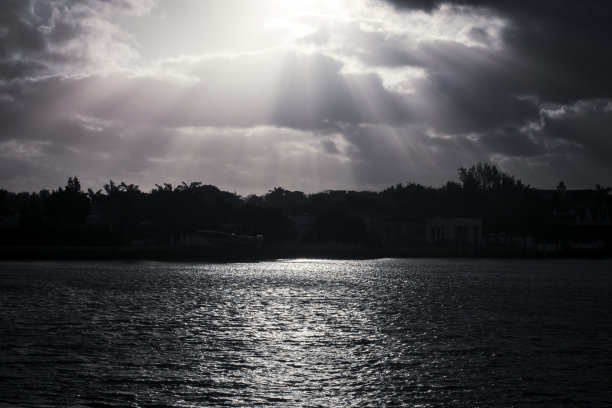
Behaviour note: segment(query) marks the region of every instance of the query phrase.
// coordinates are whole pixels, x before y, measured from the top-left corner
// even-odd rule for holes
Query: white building
[[[447,242],[477,245],[482,242],[482,220],[475,218],[449,218],[435,217],[426,219],[426,242],[430,244],[442,242]]]

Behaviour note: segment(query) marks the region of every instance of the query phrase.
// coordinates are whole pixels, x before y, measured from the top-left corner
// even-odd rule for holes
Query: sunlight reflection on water
[[[291,260],[250,264],[94,263],[74,262],[1,264],[0,375],[5,386],[0,393],[0,403],[40,406],[53,405],[166,406],[386,406],[514,406],[603,405],[612,399],[608,379],[612,377],[612,351],[607,336],[612,330],[610,261],[385,260],[365,261]]]

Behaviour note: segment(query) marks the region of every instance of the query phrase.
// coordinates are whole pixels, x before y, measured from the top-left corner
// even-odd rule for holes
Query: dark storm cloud
[[[321,144],[323,147],[325,152],[329,154],[335,155],[340,154],[340,151],[334,141],[326,138],[321,140]]]
[[[477,47],[472,48],[460,44],[439,41],[420,46],[419,52],[428,70],[428,76],[415,82],[416,91],[409,103],[413,109],[420,112],[420,116],[431,126],[444,133],[457,134],[492,131],[498,127],[511,124],[519,124],[538,118],[539,108],[533,99],[525,96],[530,90],[521,85],[521,80],[517,74],[520,69],[520,62],[501,60],[495,51]]]
[[[37,28],[35,18],[31,1],[25,0],[5,0],[0,3],[0,33],[2,41],[0,43],[0,57],[5,58],[12,53],[17,52],[26,52],[39,51],[44,49],[46,43],[42,34]]]
[[[31,2],[26,0],[8,0],[0,2],[0,79],[7,78],[17,78],[37,72],[43,67],[41,63],[32,59],[45,50],[47,45],[44,36],[38,28]]]
[[[12,60],[5,60],[0,62],[0,79],[11,79],[20,78],[26,76],[31,76],[39,74],[45,72],[46,66],[40,62],[34,61],[25,61],[21,60],[17,61]]]
[[[133,51],[130,44],[130,39],[114,26],[104,19],[109,15],[115,13],[136,13],[150,6],[152,0],[133,0],[115,1],[93,0],[74,1],[64,0],[5,0],[0,3],[0,79],[13,79],[28,76],[53,74],[57,72],[71,72],[92,62],[101,59],[107,62],[128,57]]]
[[[561,148],[572,151],[580,149],[587,156],[609,165],[612,154],[612,102],[605,100],[595,100],[591,101],[581,101],[571,106],[567,106],[554,113],[544,113],[544,126],[541,133],[547,140],[559,142]]]
[[[506,0],[450,0],[446,1],[430,0],[384,0],[402,9],[422,9],[430,12],[443,4],[478,7],[482,9],[489,10],[509,20],[510,24],[503,34],[504,48],[514,60],[523,62],[525,66],[520,73],[522,87],[538,94],[543,100],[566,103],[580,99],[602,98],[612,96],[612,81],[609,76],[612,69],[612,56],[609,51],[609,40],[612,36],[612,26],[609,22],[612,15],[612,2],[605,0],[597,0],[586,2],[579,2],[571,0],[526,0],[522,1]]]
[[[541,155],[545,153],[545,147],[541,141],[536,141],[527,134],[519,129],[511,127],[503,127],[486,134],[478,139],[478,143],[482,145],[487,151],[507,157],[531,157]]]

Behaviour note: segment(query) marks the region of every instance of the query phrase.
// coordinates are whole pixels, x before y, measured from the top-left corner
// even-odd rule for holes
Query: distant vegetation
[[[168,244],[173,237],[199,229],[222,230],[230,227],[244,234],[262,234],[267,242],[294,240],[296,233],[290,215],[310,215],[316,217],[316,234],[309,239],[320,241],[367,242],[371,239],[364,221],[367,217],[380,217],[393,222],[422,222],[430,216],[482,218],[484,232],[502,232],[540,237],[550,234],[550,219],[571,205],[563,191],[533,189],[490,164],[479,164],[458,170],[459,182],[449,181],[438,189],[413,183],[393,185],[380,192],[333,190],[310,194],[277,187],[262,195],[239,196],[199,182],[183,183],[177,186],[162,184],[145,193],[136,185],[110,181],[97,191],[83,191],[77,176],[68,179],[66,186],[49,191],[15,193],[0,189],[0,215],[4,221],[0,245],[121,245],[144,239]],[[610,189],[597,186],[593,190],[583,191],[581,196],[595,212],[610,208]]]

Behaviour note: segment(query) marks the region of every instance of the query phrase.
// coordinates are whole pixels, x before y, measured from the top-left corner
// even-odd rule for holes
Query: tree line
[[[296,231],[290,219],[291,215],[308,215],[316,217],[316,234],[310,239],[321,241],[366,242],[372,239],[365,220],[369,217],[380,217],[389,222],[422,222],[430,216],[482,218],[484,232],[504,232],[538,237],[548,234],[550,218],[570,204],[560,191],[534,189],[489,163],[479,163],[470,167],[457,169],[459,181],[449,181],[437,189],[410,182],[391,186],[379,192],[369,191],[329,190],[311,194],[277,187],[264,194],[243,197],[200,182],[182,183],[176,186],[166,183],[158,185],[148,192],[143,192],[137,185],[110,181],[97,191],[83,190],[77,177],[70,177],[65,186],[49,191],[15,193],[0,189],[0,216],[14,221],[14,225],[4,225],[0,240],[1,245],[122,245],[145,240],[165,244],[174,237],[200,229],[221,230],[228,229],[248,235],[264,235],[266,242],[289,241],[295,238]],[[610,189],[597,186],[589,194],[593,208],[610,206]]]

